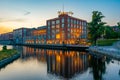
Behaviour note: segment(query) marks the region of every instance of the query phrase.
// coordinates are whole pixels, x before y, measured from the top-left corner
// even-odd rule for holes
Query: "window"
[[[49,34],[48,39],[50,39],[50,35]]]
[[[77,25],[74,24],[74,28],[77,28]]]
[[[48,30],[50,30],[50,26],[48,26]]]
[[[55,32],[55,30],[52,30],[52,34],[56,33]]]
[[[48,26],[50,26],[50,21],[48,21]]]
[[[81,26],[81,21],[79,23]]]
[[[64,28],[64,24],[62,24],[62,28]]]
[[[73,24],[73,19],[71,19],[71,23]]]
[[[64,33],[64,30],[62,30],[62,33]]]
[[[70,18],[69,19],[68,17],[67,22],[70,23]]]
[[[82,20],[82,25],[84,25],[84,22]]]
[[[56,24],[55,23],[55,21],[52,21],[52,25]]]
[[[73,23],[72,25],[71,23],[71,27],[74,27]]]
[[[68,32],[70,32],[70,28],[68,28]]]
[[[56,39],[60,39],[60,34],[56,34]]]
[[[71,29],[71,34],[73,31],[73,29]]]
[[[87,24],[88,23],[84,22],[84,26],[87,26]]]
[[[68,38],[70,38],[71,37],[69,33],[68,34]]]
[[[54,24],[53,26],[52,24],[52,28],[55,28]]]
[[[56,29],[56,33],[59,33],[59,29]]]
[[[60,22],[60,20],[56,20],[56,24],[59,24]]]
[[[64,23],[64,18],[62,18],[62,23]]]
[[[69,29],[70,28],[70,24],[68,24]]]
[[[76,24],[76,20],[74,20],[74,24]]]
[[[52,39],[56,38],[54,37],[56,36],[52,35]]]
[[[77,20],[77,24],[79,24],[79,20]]]
[[[56,28],[60,28],[60,25],[58,24],[57,23]]]

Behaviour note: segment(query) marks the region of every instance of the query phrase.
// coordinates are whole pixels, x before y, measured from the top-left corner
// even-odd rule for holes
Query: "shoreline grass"
[[[5,59],[8,58],[12,57],[13,55],[17,54],[17,50],[13,49],[7,49],[9,50],[4,50],[0,51],[0,61]]]
[[[100,46],[112,46],[115,42],[120,41],[120,40],[116,39],[105,39],[103,40],[97,40],[97,45]]]

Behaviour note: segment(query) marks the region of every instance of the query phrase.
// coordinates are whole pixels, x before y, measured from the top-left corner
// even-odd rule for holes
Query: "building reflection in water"
[[[87,70],[89,64],[87,63],[89,62],[88,59],[88,55],[87,55],[83,52],[69,51],[65,51],[51,50],[47,50],[47,59],[46,57],[47,61],[47,69],[48,73],[52,73],[55,74],[68,78],[72,77],[73,75],[77,73],[81,73]]]
[[[104,75],[102,74],[105,74],[106,67],[105,62],[106,61],[104,57],[102,58],[98,58],[94,56],[92,56],[88,54],[85,52],[72,51],[56,50],[41,49],[28,47],[21,47],[23,48],[14,47],[17,48],[18,51],[19,49],[22,54],[21,53],[21,58],[23,61],[28,60],[30,59],[28,58],[33,58],[38,60],[36,61],[47,63],[47,72],[51,74],[55,74],[59,76],[61,76],[65,78],[70,78],[76,74],[81,74],[86,71],[87,71],[88,67],[90,69],[93,75],[94,80],[103,80],[102,76]]]

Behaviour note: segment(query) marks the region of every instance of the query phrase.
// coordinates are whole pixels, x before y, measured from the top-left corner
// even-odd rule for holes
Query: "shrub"
[[[7,50],[7,46],[5,44],[2,48],[3,50]]]

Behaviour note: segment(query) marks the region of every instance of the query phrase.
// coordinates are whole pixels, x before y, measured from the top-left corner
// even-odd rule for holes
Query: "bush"
[[[2,50],[3,48],[3,50],[7,50],[7,46],[5,46],[7,45],[3,46]]]

